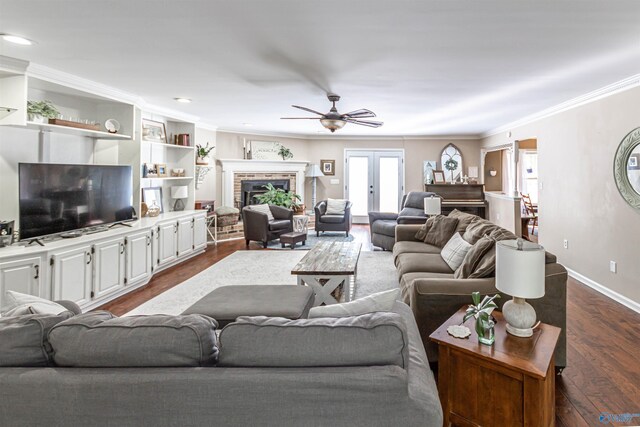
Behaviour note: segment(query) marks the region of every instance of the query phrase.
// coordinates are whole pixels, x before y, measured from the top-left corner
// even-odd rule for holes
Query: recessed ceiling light
[[[175,99],[175,101],[182,103],[191,103],[192,101],[191,99],[187,98],[178,97],[173,99]]]
[[[30,45],[34,44],[34,42],[30,40],[23,37],[18,36],[9,34],[0,34],[3,40],[16,44],[23,45]]]

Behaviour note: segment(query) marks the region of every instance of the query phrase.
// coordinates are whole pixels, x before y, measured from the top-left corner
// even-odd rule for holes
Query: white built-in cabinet
[[[193,243],[194,239],[193,235],[194,233],[194,225],[195,217],[185,218],[178,221],[177,226],[177,256],[182,257],[191,252],[194,247]]]
[[[194,217],[193,228],[193,250],[199,251],[205,249],[207,245],[207,219],[205,215],[197,215]]]
[[[4,298],[5,292],[9,290],[37,296],[41,296],[41,273],[45,271],[42,266],[42,258],[38,256],[34,257],[27,257],[22,259],[8,260],[0,263],[0,308],[4,305]]]
[[[157,258],[156,266],[160,267],[173,262],[177,259],[177,241],[178,223],[175,221],[163,222],[158,224],[156,232],[157,232],[156,240],[157,244],[156,249]]]
[[[147,230],[145,231],[131,234],[125,238],[126,248],[126,280],[128,285],[133,285],[147,280],[151,276],[153,271],[152,252],[152,242],[153,230]]]
[[[52,278],[52,295],[54,300],[70,300],[82,306],[88,304],[92,298],[93,257],[91,245],[82,245],[77,247],[67,248],[63,250],[52,252],[50,265],[51,267],[50,273]]]
[[[126,271],[125,262],[125,237],[120,237],[96,243],[92,249],[94,259],[93,261],[94,275],[93,298],[100,298],[124,288],[126,281],[125,275]]]

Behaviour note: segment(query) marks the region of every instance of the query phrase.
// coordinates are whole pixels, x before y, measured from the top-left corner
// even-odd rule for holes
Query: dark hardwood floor
[[[608,298],[575,280],[570,278],[568,282],[567,299],[568,366],[561,375],[556,377],[556,427],[602,426],[600,419],[601,413],[616,414],[640,414],[640,315]],[[244,240],[236,240],[209,246],[205,253],[177,266],[157,274],[148,285],[98,308],[121,315],[191,277],[238,250],[246,250]],[[363,250],[373,250],[369,238],[368,226],[356,225],[352,230],[355,239],[363,244]],[[625,426],[640,425],[640,415],[627,423],[609,422],[613,426]],[[249,250],[264,250],[259,245],[252,243]]]

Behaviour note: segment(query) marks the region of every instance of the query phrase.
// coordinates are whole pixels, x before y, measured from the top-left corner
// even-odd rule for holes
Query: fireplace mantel
[[[304,202],[305,172],[309,161],[291,160],[256,160],[234,159],[219,159],[218,161],[222,167],[222,206],[234,206],[234,174],[251,172],[258,173],[266,173],[287,172],[296,174],[296,188],[292,190],[300,195]]]

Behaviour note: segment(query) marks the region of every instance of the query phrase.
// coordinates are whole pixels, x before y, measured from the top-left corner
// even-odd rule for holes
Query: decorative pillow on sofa
[[[330,215],[344,215],[347,202],[347,200],[341,199],[335,199],[327,198],[327,206],[325,214]]]
[[[454,278],[459,279],[464,279],[469,277],[477,268],[480,260],[494,247],[496,240],[487,235],[485,235],[478,240],[468,251],[461,265],[455,271]]]
[[[370,366],[396,365],[406,369],[408,365],[408,338],[404,320],[400,314],[393,312],[376,312],[356,316],[333,318],[321,318],[292,320],[276,317],[239,317],[236,322],[228,325],[222,330],[220,337],[220,358],[218,366],[235,367],[287,367]]]
[[[441,251],[441,256],[453,271],[456,271],[463,261],[467,253],[472,246],[472,245],[465,241],[459,233],[455,233]]]
[[[456,232],[460,233],[464,233],[469,225],[473,222],[481,218],[478,216],[464,212],[455,209],[447,215],[451,218],[457,218],[459,222],[457,227]]]
[[[495,242],[494,242],[493,246],[489,249],[476,265],[468,278],[479,278],[490,277],[494,275],[495,269],[496,257]],[[493,231],[488,236],[496,242],[503,240],[512,240],[517,239],[515,235],[509,231],[499,227]]]
[[[433,224],[435,216],[431,216],[426,220],[425,224],[422,225],[418,231],[415,236],[415,239],[419,241],[424,241],[424,240],[429,229]]]
[[[378,292],[356,300],[340,304],[334,304],[314,307],[310,309],[308,318],[333,317],[346,317],[381,311],[389,311],[393,308],[395,301],[399,298],[400,289],[395,289],[387,291]]]
[[[489,234],[494,231],[501,228],[499,226],[488,221],[480,218],[469,224],[464,233],[462,237],[468,242],[473,245],[482,237]]]
[[[98,311],[76,316],[53,327],[49,334],[49,340],[54,351],[54,360],[57,365],[72,367],[187,367],[216,365],[218,355],[218,347],[215,331],[218,323],[213,319],[203,315],[195,314],[174,316],[168,315],[155,315],[123,317],[119,318],[108,312]]]
[[[36,367],[49,366],[53,364],[52,349],[48,340],[48,332],[56,325],[74,315],[69,310],[56,315],[38,314],[0,318],[0,367]]]
[[[425,224],[426,232],[424,242],[441,248],[445,246],[446,244],[456,232],[456,228],[458,224],[458,218],[452,218],[442,215],[438,215],[430,218]],[[427,224],[431,220],[431,225]]]
[[[66,311],[67,311],[67,308],[55,302],[42,298],[27,294],[20,293],[13,291],[6,291],[4,304],[2,310],[2,316],[7,317],[34,314],[42,314],[57,315]]]
[[[251,210],[266,214],[268,218],[268,221],[274,221],[274,217],[270,209],[268,204],[257,204],[253,205],[249,205],[251,206],[249,207]]]

